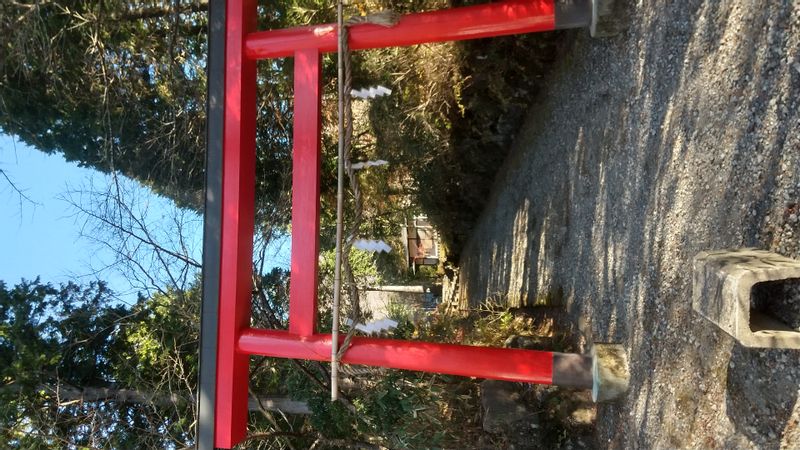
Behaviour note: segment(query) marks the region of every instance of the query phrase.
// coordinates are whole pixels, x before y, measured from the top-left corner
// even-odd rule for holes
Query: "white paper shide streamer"
[[[366,161],[354,163],[351,164],[351,168],[354,170],[358,170],[371,167],[386,165],[388,164],[388,161],[382,160],[377,160],[373,161]]]
[[[398,322],[388,318],[373,321],[366,324],[356,323],[354,327],[359,331],[366,334],[378,334],[382,332],[397,328]],[[349,318],[345,320],[347,325],[353,327],[353,321]]]
[[[381,240],[356,239],[353,243],[353,247],[357,249],[369,252],[384,252],[388,253],[391,251],[391,247],[385,242]]]
[[[358,89],[352,89],[350,93],[352,97],[364,99],[375,99],[373,98],[389,95],[392,93],[392,90],[383,86],[378,85],[374,87]]]

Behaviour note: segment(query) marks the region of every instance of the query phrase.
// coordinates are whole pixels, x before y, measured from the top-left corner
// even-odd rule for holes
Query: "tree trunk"
[[[171,394],[157,393],[128,389],[120,389],[97,387],[87,387],[79,388],[67,385],[41,385],[39,389],[57,397],[59,407],[88,402],[110,401],[124,403],[131,403],[163,407],[195,400],[175,393]],[[264,410],[276,411],[288,414],[306,415],[312,413],[306,402],[293,400],[287,396],[277,395],[268,395],[256,398],[250,397],[248,403],[248,411],[260,411],[259,401]],[[17,385],[11,385],[0,388],[0,390],[9,390],[16,391],[21,388]]]

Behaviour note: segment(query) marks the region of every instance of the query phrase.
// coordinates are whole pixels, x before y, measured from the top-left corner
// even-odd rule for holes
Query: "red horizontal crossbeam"
[[[492,3],[446,10],[404,15],[395,26],[389,28],[371,24],[353,25],[349,31],[349,48],[353,50],[375,48],[406,46],[434,42],[453,41],[514,34],[555,30],[556,24],[554,0],[511,0],[498,3]],[[335,24],[322,25],[263,31],[249,34],[245,42],[245,53],[248,58],[258,59],[290,57],[299,49],[315,48],[322,52],[334,52],[337,48],[337,28]]]
[[[387,339],[353,337],[350,346],[342,359],[344,363],[440,373],[454,375],[552,385],[554,352],[473,346]],[[279,330],[247,329],[241,335],[238,342],[238,351],[245,354],[323,361],[330,361],[332,339],[330,334],[319,334],[303,337]]]

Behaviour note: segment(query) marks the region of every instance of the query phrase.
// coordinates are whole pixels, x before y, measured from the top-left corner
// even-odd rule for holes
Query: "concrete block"
[[[622,345],[606,343],[595,343],[591,349],[593,382],[592,389],[592,399],[596,402],[610,402],[622,398],[628,390],[630,378],[630,369],[626,350]]]
[[[751,299],[753,288],[758,283],[800,278],[800,262],[768,251],[753,249],[739,249],[702,252],[695,257],[693,265],[693,281],[692,304],[694,311],[710,321],[734,338],[744,346],[766,348],[789,348],[800,349],[800,333],[779,320],[762,312],[753,310]]]

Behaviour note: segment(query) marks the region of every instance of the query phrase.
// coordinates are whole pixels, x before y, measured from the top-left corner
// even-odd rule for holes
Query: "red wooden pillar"
[[[221,264],[219,297],[215,429],[215,447],[231,448],[246,435],[247,415],[249,355],[236,351],[237,337],[250,325],[251,305],[255,186],[256,62],[244,56],[244,42],[247,34],[256,30],[256,0],[237,0],[227,2],[226,12],[225,79],[223,154],[223,187],[221,233]]]

